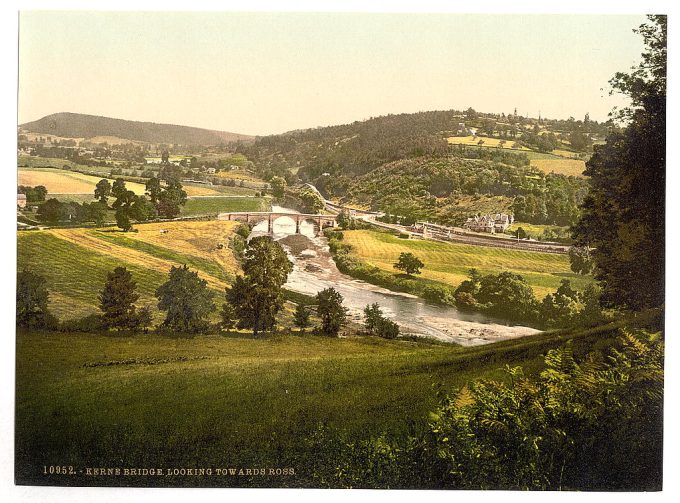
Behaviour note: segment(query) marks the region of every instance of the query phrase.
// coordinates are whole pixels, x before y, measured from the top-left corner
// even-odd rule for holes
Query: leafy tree
[[[589,248],[585,246],[581,247],[577,246],[573,246],[569,248],[568,254],[570,261],[570,266],[572,271],[578,274],[587,275],[585,274],[590,274],[593,269],[594,264],[591,252]]]
[[[336,221],[339,227],[343,229],[345,229],[349,228],[351,223],[351,219],[349,215],[343,210],[336,217]]]
[[[394,264],[394,268],[406,272],[406,274],[410,276],[414,274],[420,274],[420,269],[424,267],[424,263],[419,259],[411,252],[402,252],[399,257],[398,262]]]
[[[279,176],[275,176],[271,178],[270,182],[273,196],[278,199],[282,199],[284,197],[287,184],[285,178]]]
[[[53,328],[56,324],[56,320],[51,314],[48,309],[49,293],[46,287],[46,281],[44,277],[25,269],[17,274],[16,305],[16,326],[22,328]]]
[[[364,322],[366,330],[369,334],[374,334],[379,320],[382,316],[382,313],[378,304],[376,303],[372,303],[374,304],[368,305],[364,308]]]
[[[27,203],[44,202],[48,192],[45,186],[40,185],[33,187],[20,185],[18,188],[18,193],[27,195],[26,196]]]
[[[43,221],[51,224],[55,224],[61,221],[65,218],[65,209],[63,204],[55,198],[51,198],[39,206],[37,213],[38,218]]]
[[[560,286],[555,293],[546,295],[541,304],[541,317],[546,326],[564,328],[573,325],[582,307],[579,294],[571,288],[570,280],[563,279]]]
[[[99,296],[100,308],[103,313],[102,318],[106,328],[124,329],[133,328],[137,323],[137,318],[135,302],[139,299],[139,295],[135,292],[136,286],[136,282],[132,278],[132,274],[124,267],[116,267],[113,271],[108,273],[106,281],[103,289]]]
[[[162,326],[176,332],[187,333],[196,333],[206,329],[208,325],[206,318],[214,310],[213,293],[208,289],[206,280],[199,278],[197,272],[189,270],[186,265],[180,267],[173,266],[169,273],[169,280],[157,289],[156,296],[159,300],[158,309],[168,312]]]
[[[187,199],[187,195],[178,181],[171,180],[165,189],[160,193],[157,207],[158,213],[161,217],[168,218],[173,218],[180,214],[180,207],[186,203]]]
[[[82,207],[83,207],[84,218],[82,219],[85,221],[90,221],[94,222],[96,226],[102,226],[105,220],[107,213],[107,207],[106,203],[100,201],[96,201],[91,203],[83,203]]]
[[[227,293],[227,302],[233,305],[239,320],[239,328],[253,328],[253,335],[257,336],[260,331],[270,330],[275,326],[276,316],[283,305],[282,288],[293,267],[281,245],[268,236],[260,236],[251,239],[245,252],[242,265],[244,276],[238,275],[232,287]]]
[[[529,236],[528,235],[525,230],[521,227],[518,227],[516,231],[515,232],[515,236],[519,239],[525,239]]]
[[[310,324],[310,311],[305,305],[300,303],[301,304],[297,304],[296,309],[294,313],[293,321],[294,325],[301,329],[303,332]]]
[[[109,195],[110,197],[112,193],[112,188],[111,184],[108,179],[101,179],[96,185],[94,193],[95,198],[106,205],[108,202]]]
[[[148,328],[152,325],[153,319],[151,308],[150,306],[144,306],[138,310],[137,313],[136,319],[134,323],[134,328],[140,328],[146,333],[148,332]]]
[[[221,328],[228,330],[233,329],[236,325],[237,320],[236,311],[233,306],[229,302],[225,302],[222,307],[221,313]],[[228,296],[229,289],[225,289]]]
[[[342,305],[343,299],[342,295],[333,288],[330,287],[317,293],[316,297],[317,305],[317,313],[321,319],[321,331],[324,335],[336,337],[339,331],[346,321],[347,312],[346,308]]]
[[[147,180],[145,185],[146,193],[150,198],[151,202],[155,205],[158,203],[162,189],[159,178],[154,177]]]
[[[382,338],[389,339],[394,339],[398,337],[400,332],[399,325],[395,322],[383,316],[378,321],[376,329],[376,335]]]
[[[305,187],[299,191],[299,197],[303,204],[305,212],[312,214],[316,214],[320,211],[325,208],[325,203],[323,199],[319,194],[308,187]]]
[[[503,272],[496,275],[492,274],[483,276],[479,283],[479,290],[475,298],[478,303],[485,305],[488,311],[492,314],[512,319],[516,319],[525,321],[535,319],[537,314],[538,304],[533,291],[524,278],[517,274],[509,272]]]
[[[155,217],[157,215],[155,206],[144,196],[135,196],[129,207],[129,216],[138,222],[143,222]]]
[[[649,22],[641,25],[638,31],[643,37],[646,49],[642,56],[642,62],[629,73],[617,73],[611,81],[612,91],[622,93],[630,99],[631,105],[618,112],[618,119],[627,122],[625,130],[610,132],[605,145],[597,146],[591,159],[587,162],[584,174],[590,177],[591,189],[583,205],[581,219],[572,231],[577,246],[590,246],[596,266],[596,277],[602,284],[602,303],[607,306],[618,306],[636,310],[662,305],[664,301],[665,223],[663,212],[665,205],[666,126],[666,98],[667,16],[649,16]]]
[[[125,182],[122,178],[117,178],[112,185],[110,194],[118,200],[113,203],[112,208],[117,209],[121,205],[128,196],[127,195],[128,190],[127,190]],[[117,201],[120,200],[120,202]]]

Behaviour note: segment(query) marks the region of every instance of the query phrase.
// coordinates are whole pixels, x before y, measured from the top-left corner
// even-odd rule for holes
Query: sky
[[[582,119],[587,111],[594,120],[606,120],[613,106],[625,104],[621,96],[609,96],[608,80],[618,71],[625,71],[638,62],[643,48],[641,37],[631,31],[646,20],[640,15],[481,15],[442,14],[143,12],[69,12],[23,11],[19,20],[19,124],[59,112],[75,112],[134,120],[179,124],[256,135],[274,134],[295,129],[346,123],[392,113],[474,108],[481,112],[508,113],[517,108],[519,115]]]

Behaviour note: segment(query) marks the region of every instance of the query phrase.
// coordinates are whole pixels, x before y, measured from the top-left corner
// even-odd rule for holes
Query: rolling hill
[[[235,133],[184,126],[134,121],[82,114],[63,112],[46,116],[38,120],[19,125],[22,129],[29,132],[54,135],[59,137],[72,138],[114,137],[135,141],[154,143],[193,145],[214,145],[241,140],[245,141],[252,140],[252,136]]]

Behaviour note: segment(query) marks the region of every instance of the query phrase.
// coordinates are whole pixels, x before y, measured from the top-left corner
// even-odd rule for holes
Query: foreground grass
[[[555,290],[564,278],[570,279],[577,290],[582,288],[593,279],[571,273],[568,255],[524,251],[423,240],[405,240],[388,233],[366,230],[344,231],[344,243],[352,245],[352,255],[362,261],[388,272],[397,273],[393,266],[402,252],[412,252],[424,262],[425,266],[422,270],[421,278],[447,284],[456,287],[466,278],[470,268],[476,268],[482,274],[499,273],[503,271],[510,271],[522,275],[533,289],[537,297],[541,298]]]
[[[333,340],[315,336],[282,335],[255,340],[241,336],[204,336],[191,339],[173,339],[156,336],[119,337],[90,334],[49,334],[35,333],[17,335],[16,437],[18,481],[38,484],[173,485],[259,485],[308,486],[317,453],[306,451],[306,440],[322,423],[360,440],[383,432],[395,438],[422,429],[437,400],[437,391],[452,392],[477,377],[502,379],[504,364],[521,364],[529,374],[542,369],[542,353],[572,337],[577,339],[576,347],[590,347],[603,333],[547,334],[470,349],[441,344],[359,337]],[[78,470],[87,467],[294,467],[296,477],[177,478],[53,476],[42,475],[44,465],[72,465]]]

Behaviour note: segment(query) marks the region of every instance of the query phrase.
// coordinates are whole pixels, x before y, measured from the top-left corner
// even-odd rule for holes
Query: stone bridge
[[[335,215],[309,214],[275,212],[230,212],[228,213],[221,213],[217,216],[219,220],[239,221],[255,225],[263,221],[267,221],[267,232],[273,232],[273,226],[276,220],[285,217],[294,221],[296,225],[296,233],[300,234],[300,224],[303,222],[312,222],[318,230],[328,227],[336,227]]]

